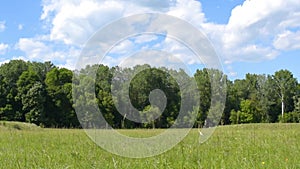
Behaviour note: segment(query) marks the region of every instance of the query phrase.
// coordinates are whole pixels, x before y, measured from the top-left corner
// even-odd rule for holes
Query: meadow
[[[40,128],[34,125],[18,123],[0,122],[0,168],[6,169],[13,168],[48,168],[58,169],[99,168],[166,168],[207,169],[214,168],[218,169],[249,168],[267,168],[278,169],[282,168],[295,169],[300,168],[300,124],[286,124],[282,123],[270,124],[251,124],[224,126],[219,126],[212,135],[206,142],[199,144],[199,134],[197,129],[193,129],[183,141],[178,144],[172,149],[160,155],[152,157],[140,159],[134,159],[122,157],[109,153],[102,149],[90,140],[83,130],[77,129],[48,129]],[[144,137],[145,130],[122,130],[119,132],[135,137]],[[157,129],[150,131],[154,134],[162,132],[162,130]]]

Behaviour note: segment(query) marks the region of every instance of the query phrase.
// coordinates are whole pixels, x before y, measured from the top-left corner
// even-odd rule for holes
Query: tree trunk
[[[283,96],[285,95],[282,94],[281,102],[282,106],[281,104],[282,111],[281,109],[282,113],[281,111],[282,115],[282,119],[283,118],[284,112],[284,105],[285,107],[284,102],[284,97]]]

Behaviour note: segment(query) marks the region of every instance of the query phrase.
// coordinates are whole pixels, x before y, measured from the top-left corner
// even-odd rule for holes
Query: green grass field
[[[55,169],[80,168],[177,168],[202,168],[206,169],[215,168],[226,168],[230,169],[235,168],[266,168],[279,169],[283,168],[300,169],[300,124],[257,124],[226,126],[218,127],[210,139],[203,144],[199,144],[199,135],[197,129],[192,130],[184,140],[172,149],[160,155],[154,157],[141,159],[133,159],[121,157],[109,153],[99,147],[90,140],[83,130],[73,129],[43,129],[33,125],[14,123],[0,122],[0,168],[6,169],[11,168],[51,168]],[[122,130],[123,133],[133,136],[140,137],[144,134],[143,130]],[[158,133],[162,130],[153,130],[152,133]]]

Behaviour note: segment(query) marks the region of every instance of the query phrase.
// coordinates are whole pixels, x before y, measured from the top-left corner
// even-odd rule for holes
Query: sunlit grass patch
[[[109,153],[92,142],[83,130],[75,129],[52,129],[30,130],[0,130],[0,168],[86,168],[180,168],[230,168],[289,168],[300,168],[300,124],[251,124],[247,125],[222,126],[217,128],[211,137],[204,144],[199,144],[199,134],[198,129],[192,129],[186,138],[178,144],[172,149],[160,155],[148,158],[138,159],[125,158]],[[151,132],[147,130],[118,130],[118,132],[135,137],[140,137],[149,136],[152,134],[158,134],[164,130],[156,129]]]

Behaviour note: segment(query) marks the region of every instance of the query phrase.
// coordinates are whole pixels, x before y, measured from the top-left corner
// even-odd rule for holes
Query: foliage
[[[290,113],[285,113],[283,117],[280,115],[279,116],[279,121],[285,123],[300,123],[300,113],[298,112],[288,112]]]
[[[230,118],[233,124],[250,123],[259,123],[261,118],[257,108],[252,100],[248,100],[248,99],[246,100],[242,100],[241,103],[241,110],[240,110],[236,112],[233,110]]]
[[[20,60],[13,60],[0,66],[0,120],[28,122],[47,127],[81,127],[77,117],[81,120],[82,125],[91,127],[106,128],[110,126],[114,128],[167,128],[173,125],[181,109],[188,111],[183,121],[190,122],[193,115],[197,117],[194,127],[201,127],[208,122],[214,125],[218,123],[223,124],[257,123],[264,122],[299,122],[298,114],[300,113],[300,86],[297,80],[289,70],[280,70],[271,75],[246,74],[245,79],[230,80],[221,71],[207,68],[197,70],[193,76],[189,75],[182,69],[175,70],[162,67],[158,68],[147,65],[138,65],[132,68],[110,67],[103,65],[94,64],[81,69],[72,71],[65,68],[58,68],[50,62],[27,62]],[[152,92],[158,89],[162,92],[161,98],[150,98]],[[133,114],[138,119],[150,119],[143,123],[126,118]],[[191,79],[195,80],[197,89],[192,88],[193,84],[189,83]],[[100,124],[100,116],[104,118],[107,123]],[[74,103],[72,91],[78,93]],[[77,113],[74,109],[75,106],[81,108]],[[161,101],[166,99],[166,105]],[[225,108],[221,103],[225,101]],[[201,103],[195,108],[197,102]],[[101,110],[97,114],[95,110]],[[182,98],[186,99],[184,104]]]

